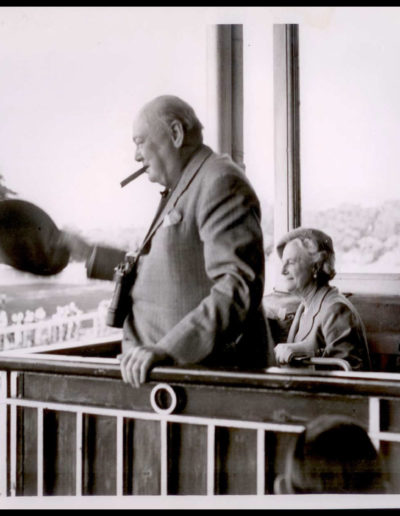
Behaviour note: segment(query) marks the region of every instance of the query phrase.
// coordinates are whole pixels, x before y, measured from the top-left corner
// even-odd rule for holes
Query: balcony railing
[[[174,495],[214,496],[223,494],[264,496],[272,493],[275,476],[282,472],[285,453],[290,442],[310,419],[322,413],[334,413],[352,416],[365,426],[384,459],[391,493],[400,493],[400,477],[397,466],[400,456],[400,419],[397,414],[400,401],[400,377],[391,373],[357,373],[345,371],[309,371],[305,369],[271,369],[251,373],[228,370],[209,370],[202,368],[157,367],[149,374],[149,381],[137,390],[122,382],[118,362],[115,358],[120,343],[112,337],[87,345],[77,344],[64,348],[60,345],[34,350],[30,353],[18,351],[0,354],[0,492],[3,497],[83,496]]]

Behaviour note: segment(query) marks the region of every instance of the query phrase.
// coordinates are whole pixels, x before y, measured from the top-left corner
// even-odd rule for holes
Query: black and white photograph
[[[400,7],[136,6],[5,6],[0,9],[0,509],[7,509],[222,509],[400,509]]]

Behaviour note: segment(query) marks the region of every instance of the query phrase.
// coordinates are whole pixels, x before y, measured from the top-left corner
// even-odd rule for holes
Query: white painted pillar
[[[274,242],[277,242],[281,236],[290,230],[301,225],[300,182],[300,124],[299,111],[300,107],[299,94],[299,50],[298,25],[274,24],[273,40],[274,74],[274,146],[275,182]]]
[[[235,162],[243,167],[244,155],[243,142],[243,25],[211,25],[208,30],[208,38],[207,59],[208,63],[207,92],[208,97],[207,106],[208,114],[207,131],[209,135],[209,143],[217,152],[230,154]]]

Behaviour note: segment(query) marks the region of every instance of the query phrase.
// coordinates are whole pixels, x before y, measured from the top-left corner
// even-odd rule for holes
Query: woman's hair
[[[335,254],[331,237],[319,229],[302,227],[298,227],[285,234],[278,242],[276,248],[279,257],[282,258],[283,251],[285,247],[290,241],[298,239],[301,244],[303,249],[307,252],[311,260],[315,267],[317,276],[317,283],[322,286],[328,283],[335,275]]]
[[[371,493],[385,493],[385,488],[381,460],[366,431],[355,421],[347,417],[336,415],[323,415],[313,420],[298,437],[293,450],[289,453],[286,465],[285,478],[287,491],[294,493],[325,493],[348,494]]]
[[[321,249],[321,241],[312,235],[308,236],[304,236],[300,235],[293,239],[299,241],[302,247],[307,253],[311,260],[315,268],[317,283],[322,286],[328,283],[335,275],[335,254],[333,249]]]

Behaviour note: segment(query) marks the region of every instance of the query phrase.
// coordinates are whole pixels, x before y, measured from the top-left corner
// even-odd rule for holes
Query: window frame
[[[299,24],[274,24],[273,37],[274,102],[274,144],[275,180],[274,225],[274,241],[276,242],[284,233],[301,225],[301,190],[300,121],[301,114],[300,101],[299,75],[301,71],[299,64]],[[346,273],[337,273],[332,283],[339,287],[342,292],[374,293],[385,294],[400,294],[400,273]]]

